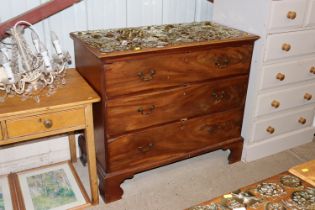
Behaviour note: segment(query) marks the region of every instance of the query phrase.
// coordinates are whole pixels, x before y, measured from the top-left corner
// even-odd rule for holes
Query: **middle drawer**
[[[303,86],[301,86],[293,88],[288,88],[284,90],[271,92],[269,93],[259,95],[257,101],[257,105],[256,116],[258,116],[271,113],[280,111],[291,108],[308,104],[313,103],[315,102],[314,95],[315,97],[315,89],[314,87],[315,83],[314,83]]]
[[[110,100],[107,103],[107,133],[109,136],[113,136],[134,130],[178,120],[221,111],[243,106],[245,99],[247,86],[248,76],[240,76],[232,78],[217,81],[177,88],[165,91],[156,92]]]

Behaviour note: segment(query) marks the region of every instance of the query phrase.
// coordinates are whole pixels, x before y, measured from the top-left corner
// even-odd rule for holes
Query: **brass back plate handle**
[[[149,73],[145,73],[142,71],[137,73],[138,77],[143,81],[148,81],[152,80],[155,74],[156,74],[156,70],[155,69],[151,69],[147,72]]]
[[[142,153],[146,153],[151,150],[154,146],[154,143],[150,142],[149,144],[144,146],[140,146],[137,148],[139,152],[140,151]]]
[[[230,61],[229,57],[225,56],[219,56],[215,58],[214,61],[215,66],[220,69],[226,68],[230,63]]]
[[[152,113],[153,113],[153,112],[155,109],[156,108],[155,105],[152,105],[150,106],[146,109],[142,107],[139,107],[137,110],[137,112],[141,113],[143,115],[148,115]]]

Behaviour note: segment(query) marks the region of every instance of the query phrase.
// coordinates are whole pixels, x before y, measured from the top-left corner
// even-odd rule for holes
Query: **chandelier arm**
[[[20,95],[24,93],[25,89],[25,82],[21,81],[20,80],[20,84],[18,89],[14,83],[13,85],[13,89],[16,93]]]

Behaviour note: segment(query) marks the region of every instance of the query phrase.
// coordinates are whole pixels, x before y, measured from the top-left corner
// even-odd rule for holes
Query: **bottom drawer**
[[[214,114],[196,118],[149,129],[142,131],[122,136],[109,140],[108,151],[109,166],[108,168],[109,172],[121,170],[128,168],[143,167],[150,167],[150,165],[162,162],[169,160],[173,160],[177,157],[187,156],[188,158],[190,152],[214,145],[218,144],[228,139],[240,137],[243,114],[242,110],[235,110]]]

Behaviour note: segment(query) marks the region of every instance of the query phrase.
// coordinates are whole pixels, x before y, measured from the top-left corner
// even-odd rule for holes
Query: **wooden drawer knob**
[[[53,124],[52,120],[48,119],[47,119],[43,121],[43,123],[46,129],[47,128],[48,129],[52,127],[53,125]]]
[[[276,79],[281,80],[279,81],[283,81],[285,79],[285,75],[281,73],[279,73],[276,75]]]
[[[295,11],[289,11],[287,14],[287,18],[293,20],[296,18],[297,14]]]
[[[310,101],[312,99],[312,95],[308,93],[305,93],[304,98],[305,100]]]
[[[268,133],[272,134],[276,131],[275,130],[273,127],[269,126],[268,127],[266,130]]]
[[[271,104],[272,107],[277,108],[280,106],[280,102],[276,100],[273,100]]]
[[[310,73],[315,74],[315,67],[313,66],[312,68],[311,66]]]
[[[300,117],[298,121],[300,124],[304,125],[305,124],[307,120],[305,118],[301,117]]]
[[[290,51],[291,47],[291,45],[287,43],[284,43],[282,46],[282,50],[287,52]]]

